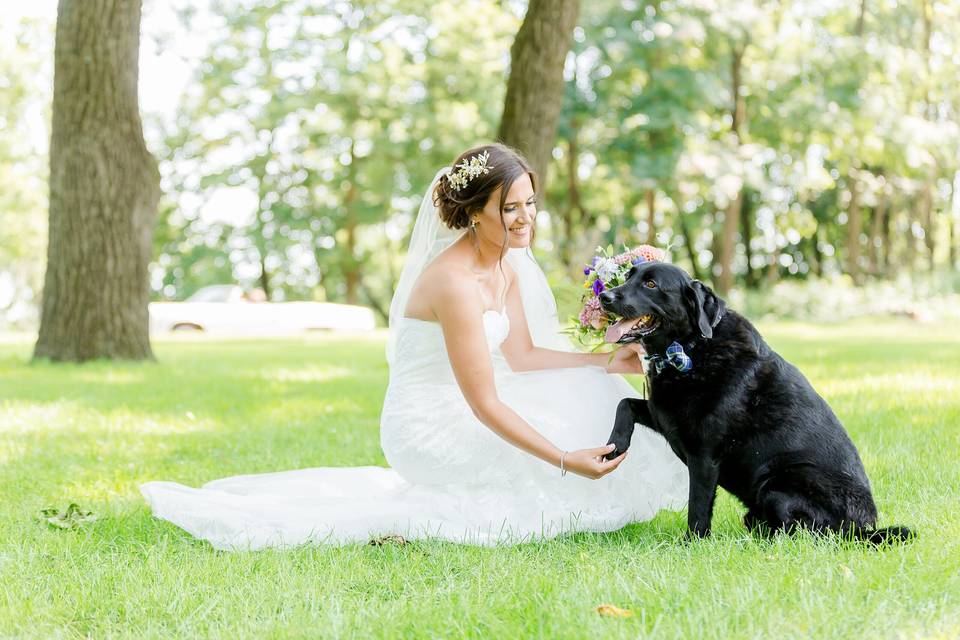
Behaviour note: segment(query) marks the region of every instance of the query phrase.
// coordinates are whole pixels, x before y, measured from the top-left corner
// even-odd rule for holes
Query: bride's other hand
[[[614,352],[612,358],[605,368],[608,373],[643,374],[643,369],[641,357],[644,353],[643,347],[638,343],[633,343],[622,346]]]
[[[592,479],[597,479],[615,470],[626,457],[627,451],[608,462],[602,457],[615,449],[615,444],[609,444],[601,447],[571,451],[564,456],[564,468],[573,473]]]

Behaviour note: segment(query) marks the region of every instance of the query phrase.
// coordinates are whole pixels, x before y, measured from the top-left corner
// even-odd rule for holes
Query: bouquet
[[[599,297],[602,292],[625,283],[627,274],[633,266],[650,261],[665,261],[665,251],[650,245],[642,245],[629,250],[625,245],[623,252],[613,256],[613,248],[610,244],[606,249],[598,246],[597,254],[583,270],[585,277],[584,287],[588,290],[582,297],[583,307],[578,317],[573,319],[573,328],[571,332],[583,344],[597,348],[604,344],[605,332],[613,320],[601,307]]]

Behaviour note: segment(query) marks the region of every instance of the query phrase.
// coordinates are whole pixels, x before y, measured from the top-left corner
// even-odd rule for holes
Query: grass
[[[29,365],[30,342],[10,339],[0,344],[0,588],[0,637],[471,637],[842,638],[858,637],[953,638],[960,636],[960,382],[960,343],[948,326],[866,321],[834,326],[780,324],[761,327],[774,347],[801,367],[838,413],[861,451],[885,525],[906,523],[920,533],[912,544],[878,550],[801,536],[763,541],[748,537],[739,522],[742,508],[721,491],[711,540],[682,543],[685,514],[670,512],[611,534],[577,534],[545,543],[481,549],[434,541],[385,546],[303,547],[288,552],[220,553],[150,515],[135,486],[149,479],[170,479],[193,485],[227,475],[309,467],[385,464],[378,443],[378,415],[387,378],[382,337],[318,337],[269,341],[156,341],[157,364]],[[101,517],[78,530],[58,531],[35,519],[40,509],[73,502]],[[593,609],[604,602],[634,611],[632,619],[602,618]]]

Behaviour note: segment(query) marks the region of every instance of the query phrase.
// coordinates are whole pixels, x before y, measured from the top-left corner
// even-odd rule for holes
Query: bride
[[[381,445],[390,467],[329,467],[231,477],[210,482],[197,489],[171,482],[152,481],[139,487],[155,514],[222,549],[251,549],[302,544],[363,542],[377,536],[399,534],[406,538],[436,538],[474,544],[510,543],[549,538],[570,531],[611,531],[654,516],[660,508],[681,508],[687,497],[687,471],[660,436],[644,428],[635,431],[630,451],[610,461],[604,459],[618,401],[637,392],[618,373],[640,373],[637,353],[623,348],[614,355],[575,352],[559,331],[555,300],[530,250],[536,212],[536,178],[525,159],[508,147],[494,143],[468,150],[433,179],[418,214],[403,271],[391,304],[387,359],[391,369],[381,415]]]

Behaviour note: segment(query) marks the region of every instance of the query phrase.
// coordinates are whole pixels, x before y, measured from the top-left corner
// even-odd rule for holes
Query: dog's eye
[[[649,289],[653,289],[657,288],[657,286],[655,282],[651,280],[648,280],[644,281],[643,286]]]

